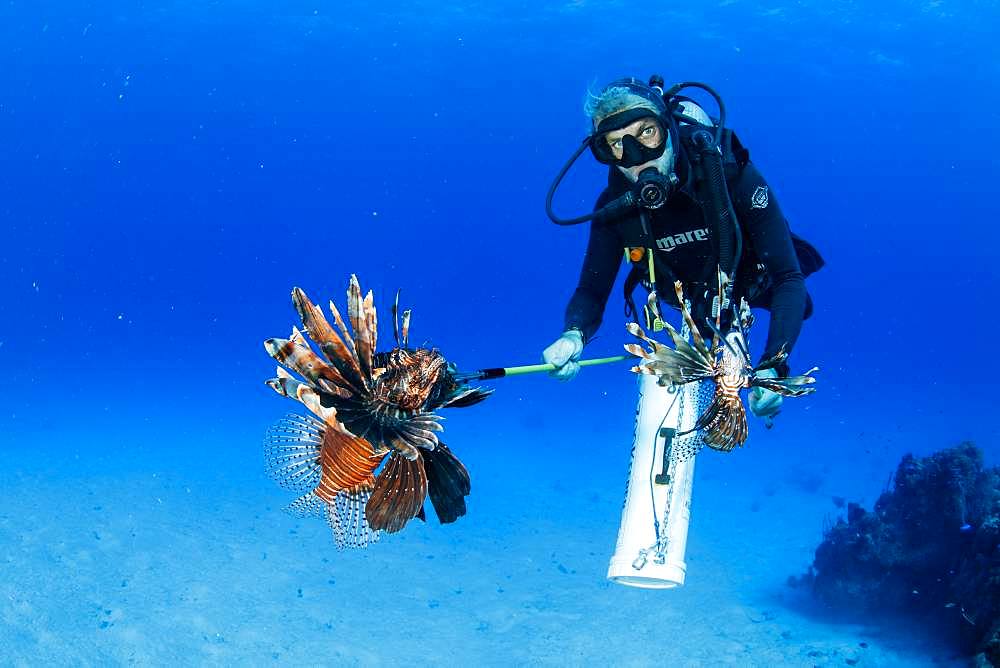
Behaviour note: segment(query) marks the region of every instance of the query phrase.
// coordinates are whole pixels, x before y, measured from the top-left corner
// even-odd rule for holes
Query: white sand
[[[879,628],[832,622],[805,611],[801,594],[784,585],[788,575],[802,572],[811,560],[824,516],[835,512],[826,482],[804,483],[793,462],[767,477],[737,474],[754,456],[751,451],[700,457],[688,554],[688,585],[673,591],[640,591],[609,583],[604,576],[616,535],[627,462],[627,445],[583,456],[553,443],[530,458],[527,443],[510,452],[462,446],[456,437],[453,442],[473,473],[469,515],[450,526],[417,523],[363,552],[337,553],[322,522],[295,520],[278,509],[292,498],[259,473],[259,443],[209,450],[163,443],[79,450],[68,466],[37,449],[3,453],[0,510],[0,632],[5,664],[24,665],[628,665],[742,665],[901,666],[948,662],[949,652],[928,641]],[[757,463],[779,460],[758,448]]]

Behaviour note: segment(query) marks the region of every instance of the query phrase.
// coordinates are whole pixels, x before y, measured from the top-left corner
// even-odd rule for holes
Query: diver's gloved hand
[[[755,387],[751,390],[750,397],[750,410],[758,417],[764,419],[766,427],[770,428],[773,424],[773,418],[780,410],[783,400],[782,396],[770,390],[760,387]],[[778,371],[772,368],[758,372],[758,376],[763,377],[778,378]]]
[[[542,356],[545,363],[550,364],[556,367],[549,375],[559,380],[566,381],[570,380],[576,376],[580,368],[578,362],[581,356],[584,346],[582,334],[579,330],[572,329],[565,332],[554,342],[543,351]]]

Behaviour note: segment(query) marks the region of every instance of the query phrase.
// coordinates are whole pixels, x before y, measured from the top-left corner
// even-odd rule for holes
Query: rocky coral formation
[[[809,573],[796,582],[810,585],[816,597],[833,607],[872,613],[895,613],[914,614],[941,630],[953,631],[964,651],[977,655],[980,662],[1000,666],[1000,468],[984,468],[982,452],[970,442],[921,459],[906,454],[897,468],[892,489],[881,494],[872,512],[850,502],[846,520],[841,519],[826,532]]]

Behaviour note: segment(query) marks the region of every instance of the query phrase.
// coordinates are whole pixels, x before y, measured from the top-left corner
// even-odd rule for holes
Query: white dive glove
[[[579,330],[572,329],[565,332],[553,343],[543,350],[542,356],[545,363],[554,365],[556,368],[548,374],[558,380],[567,381],[575,377],[579,371],[580,367],[578,362],[581,356],[584,346],[582,334]]]
[[[751,390],[750,397],[750,407],[752,412],[758,417],[764,419],[766,425],[769,429],[773,424],[773,418],[780,410],[783,400],[782,396],[770,390],[760,387],[755,387]],[[778,378],[778,371],[772,368],[761,371],[757,375],[763,377]]]

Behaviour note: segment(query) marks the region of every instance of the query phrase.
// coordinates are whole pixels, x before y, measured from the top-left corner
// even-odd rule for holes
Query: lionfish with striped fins
[[[377,314],[371,290],[363,297],[357,277],[352,274],[347,293],[347,312],[350,330],[332,300],[329,307],[336,330],[300,288],[293,288],[292,299],[304,329],[293,328],[291,338],[265,340],[265,349],[279,364],[276,377],[265,382],[280,395],[300,401],[312,415],[288,415],[270,428],[265,439],[265,461],[268,474],[284,488],[303,493],[285,509],[296,515],[322,517],[331,526],[338,549],[364,547],[379,539],[381,532],[397,533],[414,517],[425,519],[423,504],[428,495],[441,523],[452,522],[466,513],[465,498],[471,491],[470,476],[462,463],[437,436],[442,429],[436,409],[471,406],[485,399],[493,390],[471,387],[455,379],[455,370],[435,348],[409,348],[410,310],[399,313],[397,293],[392,313],[396,346],[389,351],[377,352]]]
[[[778,367],[789,357],[784,346],[773,356],[753,367],[746,343],[745,331],[753,320],[745,300],[741,300],[740,309],[733,314],[733,329],[729,337],[721,334],[721,308],[717,309],[714,323],[707,318],[706,323],[713,332],[712,346],[707,345],[697,326],[685,301],[681,282],[675,281],[674,288],[684,321],[691,334],[690,343],[668,323],[664,324],[673,343],[673,348],[649,338],[636,322],[626,324],[628,332],[650,346],[648,350],[637,344],[625,344],[625,350],[645,361],[631,369],[635,372],[657,376],[660,385],[679,385],[707,380],[715,382],[712,402],[696,422],[693,431],[702,431],[704,444],[714,449],[727,452],[744,444],[748,436],[747,416],[740,394],[740,390],[761,387],[783,396],[798,397],[813,393],[815,367],[801,375],[779,378],[758,375],[761,371]],[[726,304],[729,278],[720,270],[718,274],[718,304]]]

